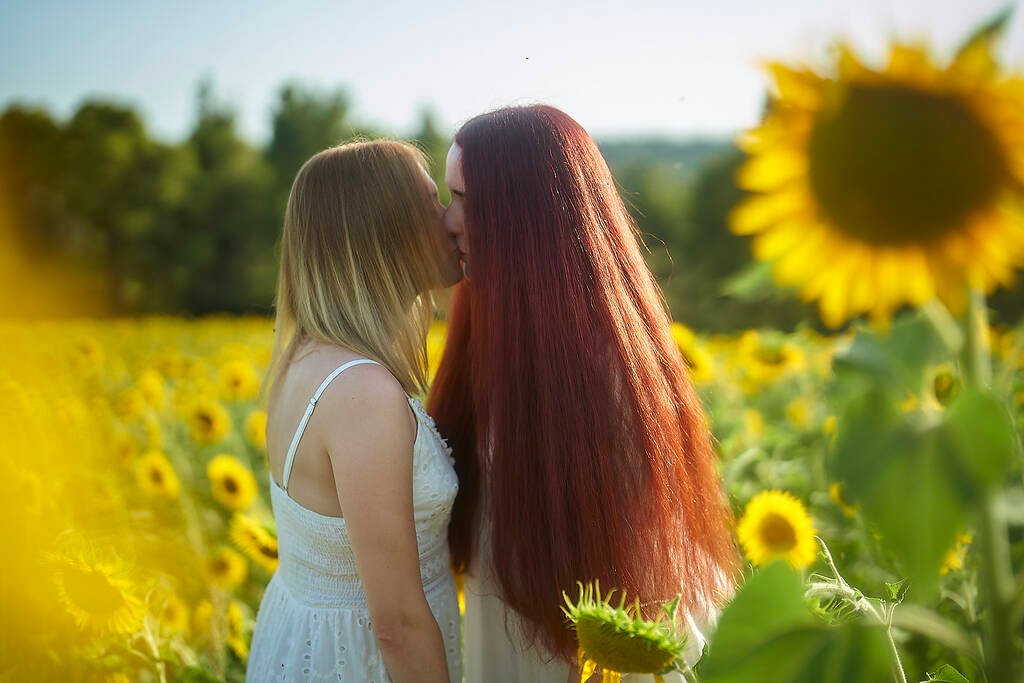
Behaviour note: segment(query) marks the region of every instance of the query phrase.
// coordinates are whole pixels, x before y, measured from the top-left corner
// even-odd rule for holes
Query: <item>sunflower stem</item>
[[[988,609],[985,670],[989,681],[1021,682],[1021,662],[1014,639],[1013,605],[1014,581],[1007,534],[1007,524],[998,491],[992,490],[985,494],[978,521],[979,584]],[[987,311],[984,293],[972,287],[969,296],[967,314],[964,323],[966,332],[963,353],[966,385],[982,390],[991,387],[992,375],[990,353],[984,337],[987,331]]]
[[[952,353],[957,353],[962,347],[965,341],[963,333],[956,320],[950,313],[947,308],[936,299],[932,299],[921,307],[921,311],[940,337],[948,350]]]
[[[990,354],[986,339],[988,323],[986,302],[984,294],[979,290],[972,288],[969,294],[968,309],[964,323],[965,327],[964,342],[962,349],[964,365],[965,382],[971,386],[981,389],[989,387],[992,381],[992,372]]]
[[[149,646],[152,654],[154,664],[160,683],[167,683],[166,672],[166,665],[161,655],[152,630],[152,622],[148,614],[144,619],[144,639]]]
[[[816,537],[822,549],[822,553],[828,564],[835,578],[835,583],[830,582],[812,582],[805,593],[810,597],[816,597],[831,594],[844,599],[856,609],[869,615],[885,628],[886,637],[892,653],[894,676],[899,683],[908,683],[899,652],[892,633],[892,621],[894,610],[886,607],[884,600],[880,611],[863,593],[849,585],[838,571],[831,553],[823,539]]]

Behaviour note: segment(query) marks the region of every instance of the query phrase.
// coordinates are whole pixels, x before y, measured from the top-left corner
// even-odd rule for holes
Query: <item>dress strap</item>
[[[285,459],[284,466],[282,488],[287,491],[292,466],[296,451],[309,420],[321,395],[332,381],[343,372],[351,367],[364,364],[371,364],[382,365],[378,362],[368,359],[357,359],[343,364],[330,373],[322,382],[310,400],[295,432]]]

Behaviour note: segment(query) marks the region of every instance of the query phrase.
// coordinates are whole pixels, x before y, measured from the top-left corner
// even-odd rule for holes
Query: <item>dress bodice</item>
[[[344,518],[325,515],[306,508],[293,499],[270,475],[271,502],[277,527],[279,550],[279,578],[297,600],[313,606],[339,606],[362,607],[366,604]],[[409,397],[409,402],[417,418],[417,432],[413,448],[413,506],[422,580],[426,588],[449,575],[450,562],[447,541],[447,527],[458,486],[450,448],[439,434],[433,421],[417,398]]]

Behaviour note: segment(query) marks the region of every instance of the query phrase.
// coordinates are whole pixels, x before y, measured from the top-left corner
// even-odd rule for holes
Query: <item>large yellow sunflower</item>
[[[973,39],[947,66],[938,66],[923,47],[895,44],[883,69],[866,66],[847,47],[840,48],[836,66],[826,75],[773,63],[770,68],[776,85],[769,110],[760,127],[742,137],[739,144],[751,157],[739,172],[738,184],[756,194],[737,207],[730,218],[733,232],[754,236],[755,257],[774,262],[774,277],[780,284],[799,287],[802,299],[818,302],[823,320],[832,328],[863,312],[884,323],[901,304],[919,305],[937,296],[955,312],[962,310],[969,286],[988,292],[1012,282],[1014,269],[1024,264],[1024,77],[1004,74],[996,66],[988,39]]]
[[[795,568],[802,568],[814,561],[817,550],[814,525],[802,503],[787,492],[772,490],[759,493],[748,503],[737,528],[738,537],[747,557],[754,565],[763,566],[777,559],[783,559]]]
[[[81,553],[68,554],[51,554],[47,555],[58,598],[73,618],[80,629],[100,634],[120,634],[131,633],[141,627],[144,610],[143,602],[134,595],[134,587],[123,568],[118,562],[93,559]]]
[[[254,475],[242,462],[232,455],[223,453],[214,457],[207,465],[207,476],[211,484],[211,491],[214,498],[228,509],[237,511],[247,509],[252,503],[258,492],[257,485]]]

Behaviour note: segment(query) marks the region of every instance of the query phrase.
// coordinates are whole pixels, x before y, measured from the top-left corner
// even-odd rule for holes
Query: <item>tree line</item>
[[[352,138],[396,134],[352,119],[352,102],[344,90],[320,92],[292,82],[281,87],[271,112],[271,134],[264,146],[256,145],[241,136],[232,106],[217,99],[210,82],[202,82],[197,90],[195,123],[186,139],[173,144],[154,139],[137,110],[118,102],[87,100],[66,120],[58,120],[45,110],[12,103],[0,115],[0,197],[10,222],[29,246],[103,273],[112,312],[119,315],[150,313],[197,315],[218,312],[270,314],[278,256],[276,247],[291,180],[302,163],[317,151]],[[764,325],[790,329],[803,321],[816,324],[814,310],[770,288],[765,270],[752,265],[747,240],[730,234],[726,216],[742,196],[733,179],[743,156],[726,140],[677,141],[653,138],[597,141],[638,224],[652,270],[658,278],[674,318],[706,331],[727,331]],[[432,173],[444,196],[443,166],[449,140],[431,111],[423,110],[415,130],[404,138],[414,141],[429,155]],[[1020,315],[1020,292],[1002,296],[1006,314]]]

